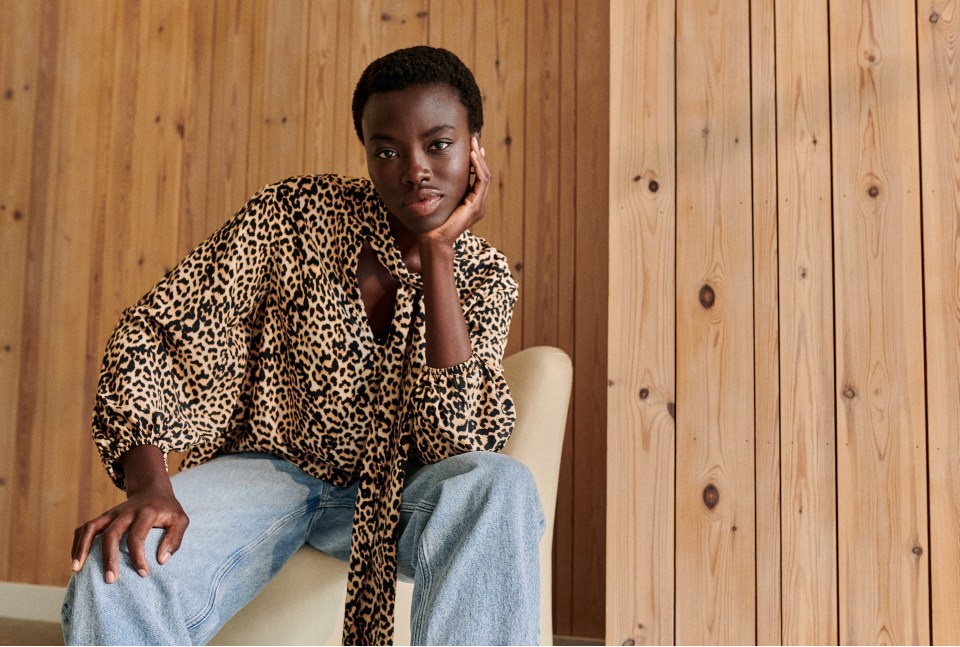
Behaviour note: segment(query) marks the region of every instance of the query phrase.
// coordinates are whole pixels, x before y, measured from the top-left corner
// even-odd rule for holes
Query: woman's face
[[[433,84],[410,86],[401,90],[372,94],[367,102],[361,120],[369,175],[388,212],[410,231],[420,234],[430,231],[441,225],[461,202],[469,188],[470,170],[470,138],[466,108],[460,102],[456,91],[447,85]]]

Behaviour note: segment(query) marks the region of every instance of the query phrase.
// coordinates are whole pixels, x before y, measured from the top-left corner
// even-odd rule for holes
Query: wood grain
[[[776,5],[777,151],[777,178],[780,262],[779,267],[781,411],[782,537],[782,640],[784,644],[836,644],[838,640],[837,613],[837,586],[834,373],[830,152],[830,114],[827,5],[817,0],[783,0]]]
[[[28,244],[32,221],[38,218],[29,208],[31,204],[30,188],[35,154],[34,138],[35,120],[38,115],[38,86],[42,17],[41,6],[35,3],[19,3],[0,13],[0,34],[4,35],[0,47],[0,87],[3,118],[0,122],[0,141],[5,142],[5,152],[0,158],[0,209],[0,271],[5,285],[0,294],[0,392],[4,393],[6,404],[0,412],[0,447],[6,448],[0,455],[0,519],[15,519],[17,497],[21,496],[18,461],[22,447],[18,442],[18,415],[23,409],[19,398],[25,345],[21,336],[26,311],[24,301],[26,282]],[[19,544],[16,528],[7,527],[0,534],[0,580],[10,579],[12,549]]]
[[[674,5],[663,0],[611,3],[610,64],[609,212],[608,389],[606,625],[606,644],[674,644],[674,539],[675,427],[672,409],[675,401],[675,198]]]
[[[485,4],[476,12],[475,75],[484,99],[485,123],[482,139],[493,177],[488,203],[488,214],[476,227],[475,232],[493,242],[510,260],[514,277],[518,283],[522,302],[525,296],[524,249],[524,169],[525,151],[523,129],[525,114],[526,65],[525,60],[525,0],[497,0]],[[524,308],[519,304],[515,309],[506,354],[512,354],[523,347]]]
[[[780,337],[778,278],[777,121],[775,17],[776,3],[771,0],[752,0],[750,8],[753,205],[754,359],[755,424],[756,428],[756,511],[757,643],[763,645],[782,645],[781,596],[781,457],[779,341]]]
[[[749,24],[749,2],[680,2],[677,6],[677,340],[676,643],[681,644],[722,643],[753,644],[756,630],[753,330],[751,193],[749,41],[735,36],[739,28]]]
[[[915,26],[912,6],[865,1],[830,4],[830,27],[833,153],[838,453],[839,629],[841,643],[926,644],[930,639],[928,567],[922,287]]]
[[[921,152],[924,262],[924,279],[929,461],[931,605],[932,617],[932,642],[937,645],[960,644],[960,621],[956,601],[960,599],[960,438],[957,432],[960,414],[960,288],[960,117],[960,5],[956,1],[924,0],[918,4],[917,22],[919,66]]]
[[[574,407],[567,434],[575,438],[575,462],[572,483],[604,483],[606,478],[606,448],[607,311],[608,295],[605,289],[609,268],[608,256],[609,234],[609,88],[610,16],[607,7],[580,1],[571,9],[569,37],[576,45],[576,60],[568,65],[575,70],[576,106],[568,114],[568,124],[563,132],[576,132],[576,164],[570,180],[575,210],[575,229],[570,233],[575,243],[575,256],[569,259],[575,300],[572,306],[572,337],[576,375],[573,396]],[[576,636],[603,636],[605,629],[604,613],[607,597],[599,574],[605,566],[606,530],[606,500],[604,488],[578,488],[574,488],[574,542],[577,547],[573,570],[578,612],[573,617],[573,631]],[[570,48],[565,39],[564,52]]]
[[[589,414],[604,407],[603,361],[590,357],[604,347],[606,262],[598,252],[606,246],[604,227],[591,227],[607,208],[583,186],[605,193],[603,151],[589,140],[603,130],[606,109],[600,89],[606,84],[606,18],[586,3],[569,0],[560,8],[541,1],[551,19],[529,26],[529,0],[459,1],[400,0],[254,3],[97,0],[82,17],[80,3],[17,2],[0,19],[0,133],[14,153],[0,161],[0,236],[4,282],[0,320],[0,384],[9,387],[6,413],[0,419],[0,464],[0,513],[17,521],[0,537],[0,579],[65,585],[65,533],[123,498],[106,477],[89,436],[90,410],[104,345],[120,315],[189,249],[232,214],[260,185],[294,173],[323,172],[366,175],[364,155],[353,130],[350,107],[355,81],[370,60],[403,45],[429,42],[454,50],[473,66],[484,94],[487,120],[483,140],[496,178],[487,218],[477,230],[509,255],[524,299],[550,294],[543,306],[526,306],[535,328],[580,356],[575,401],[582,403],[584,434],[569,433],[557,528],[558,586],[567,592],[558,625],[600,632],[603,613],[603,534],[602,419]],[[516,313],[508,353],[524,347],[524,305]],[[527,122],[553,134],[527,151]],[[541,262],[531,282],[523,265],[528,255]],[[64,478],[77,485],[64,491],[44,485]],[[601,57],[580,57],[581,49],[601,48]],[[542,100],[549,100],[550,120],[539,118]],[[574,473],[576,438],[584,458]],[[561,149],[589,153],[560,160]]]

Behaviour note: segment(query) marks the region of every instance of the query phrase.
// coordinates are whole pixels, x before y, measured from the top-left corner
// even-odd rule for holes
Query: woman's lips
[[[426,216],[432,213],[439,204],[443,196],[442,192],[432,189],[419,189],[410,192],[403,197],[400,204],[405,208],[420,216]]]

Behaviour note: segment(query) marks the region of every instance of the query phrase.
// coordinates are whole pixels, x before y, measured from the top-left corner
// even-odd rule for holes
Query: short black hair
[[[483,124],[482,97],[473,74],[457,56],[446,49],[426,46],[416,46],[397,50],[375,60],[363,72],[355,89],[352,102],[352,111],[355,129],[360,141],[364,141],[361,124],[364,108],[372,94],[400,90],[415,85],[445,84],[457,91],[461,103],[466,109],[470,132],[479,132]]]

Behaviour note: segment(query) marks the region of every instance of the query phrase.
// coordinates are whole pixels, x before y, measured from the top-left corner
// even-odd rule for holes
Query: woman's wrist
[[[130,449],[119,459],[123,467],[127,497],[149,490],[163,490],[172,492],[172,488],[163,457],[163,452],[159,447],[152,445],[143,445]]]

